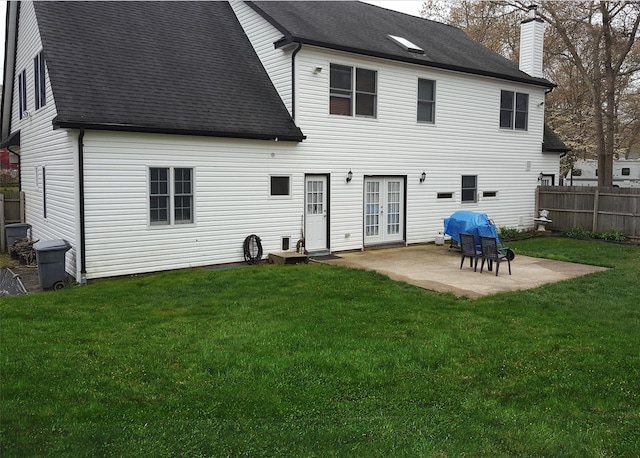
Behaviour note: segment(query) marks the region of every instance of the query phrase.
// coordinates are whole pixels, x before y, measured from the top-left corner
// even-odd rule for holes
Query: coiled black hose
[[[261,239],[257,235],[253,234],[246,237],[243,244],[244,254],[244,258],[247,263],[251,265],[256,264],[262,259],[263,249],[261,243]]]

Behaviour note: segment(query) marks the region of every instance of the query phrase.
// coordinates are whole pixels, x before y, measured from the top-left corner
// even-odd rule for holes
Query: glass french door
[[[404,179],[399,177],[367,177],[364,183],[364,244],[386,243],[403,241],[404,235]]]

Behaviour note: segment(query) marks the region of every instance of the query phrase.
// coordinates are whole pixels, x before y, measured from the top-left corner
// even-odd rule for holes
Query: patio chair
[[[508,264],[509,274],[511,276],[510,257],[506,252],[501,253],[498,248],[497,239],[494,237],[480,236],[482,261],[481,266],[481,274],[486,260],[488,263],[488,270],[490,271],[492,267],[492,264],[495,260],[496,266],[496,276],[498,276],[499,267],[501,261],[506,260]]]
[[[482,252],[476,249],[476,247],[474,235],[465,233],[459,233],[460,240],[461,256],[460,270],[461,269],[467,256],[470,260],[470,267],[474,267],[474,272],[477,271],[478,258],[481,257]]]

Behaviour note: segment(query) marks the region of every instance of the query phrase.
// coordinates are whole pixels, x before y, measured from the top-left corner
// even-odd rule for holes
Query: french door
[[[366,177],[364,183],[364,241],[365,245],[369,244],[399,242],[404,240],[404,211],[405,207],[404,184],[404,177]]]

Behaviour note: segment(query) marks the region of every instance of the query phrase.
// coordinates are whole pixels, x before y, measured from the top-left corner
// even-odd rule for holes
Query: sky
[[[390,0],[384,1],[368,0],[365,2],[389,9],[394,10],[413,15],[418,16],[423,1],[407,0]],[[0,74],[2,74],[4,62],[4,50],[5,28],[6,0],[2,0],[0,3],[0,35],[2,42],[2,46],[0,49]]]

